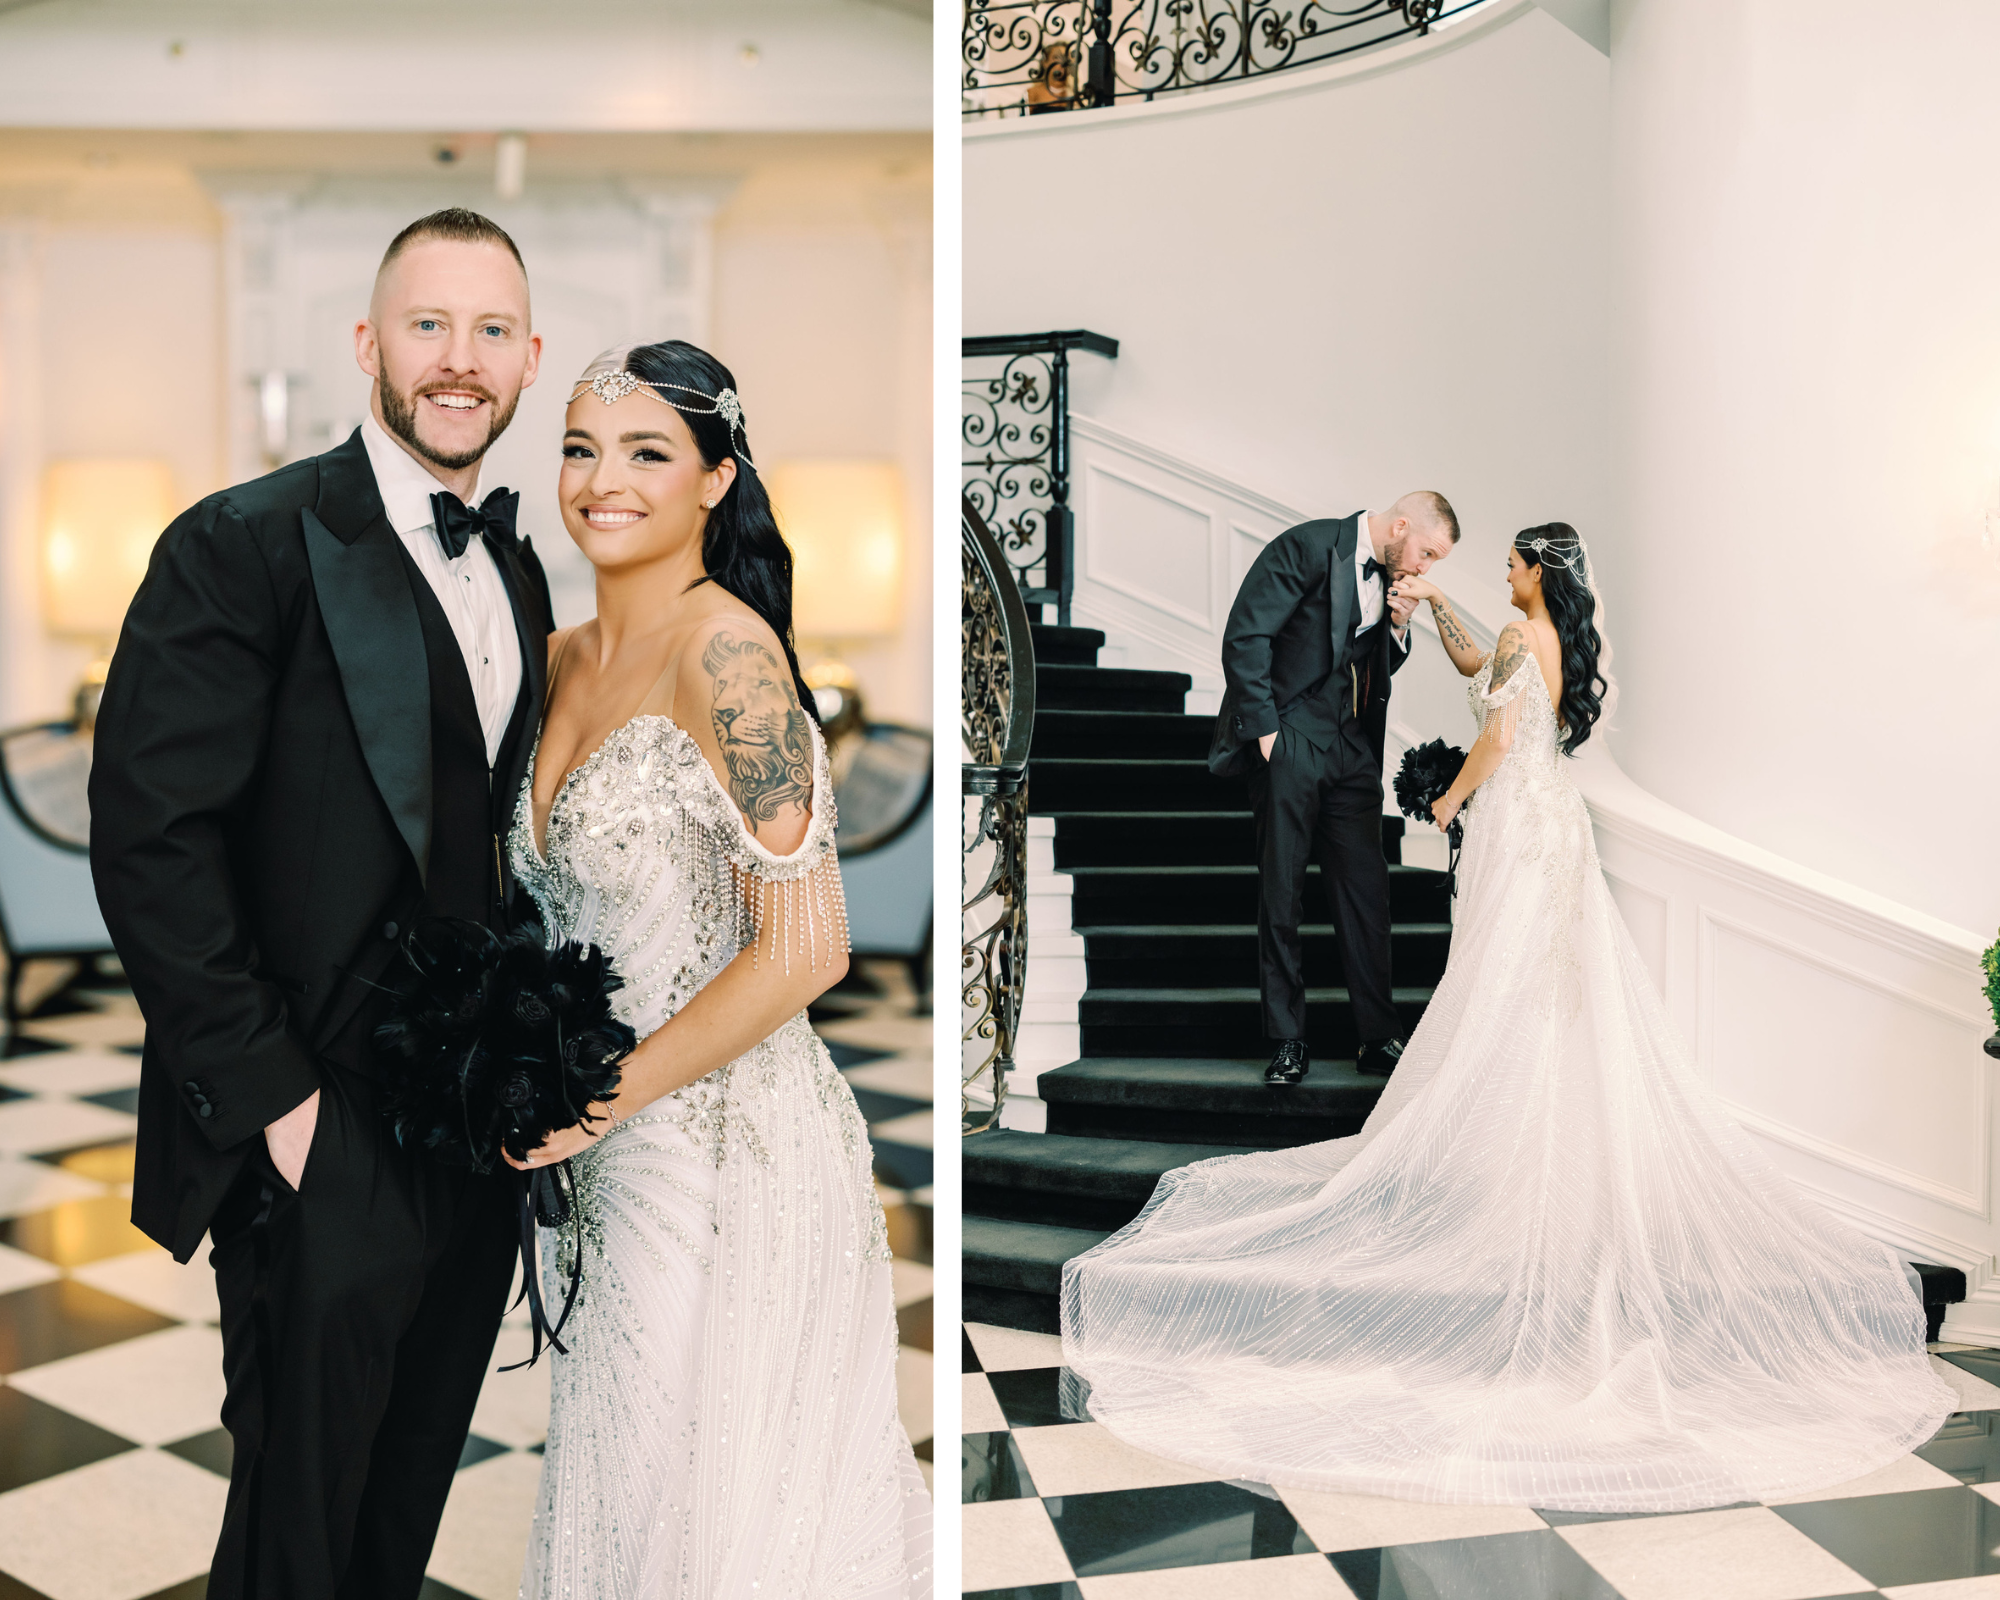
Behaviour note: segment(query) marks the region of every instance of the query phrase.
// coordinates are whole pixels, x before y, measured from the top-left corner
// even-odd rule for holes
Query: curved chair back
[[[39,957],[87,958],[112,953],[112,944],[97,902],[88,859],[87,804],[82,798],[88,774],[89,742],[69,724],[52,722],[0,733],[0,942],[7,958],[6,1005],[9,1031],[15,1021],[17,986],[22,961]]]

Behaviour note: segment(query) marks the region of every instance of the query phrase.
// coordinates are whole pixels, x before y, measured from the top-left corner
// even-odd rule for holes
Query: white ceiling
[[[574,132],[919,130],[930,123],[931,29],[925,0],[251,0],[0,0],[0,127],[301,130],[570,131]]]

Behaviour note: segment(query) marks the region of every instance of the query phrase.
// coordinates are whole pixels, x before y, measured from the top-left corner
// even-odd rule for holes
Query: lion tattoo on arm
[[[809,810],[813,778],[811,740],[787,667],[763,644],[721,631],[712,638],[704,650],[701,664],[712,680],[711,722],[729,772],[728,788],[754,835],[760,823],[772,820],[789,804]]]

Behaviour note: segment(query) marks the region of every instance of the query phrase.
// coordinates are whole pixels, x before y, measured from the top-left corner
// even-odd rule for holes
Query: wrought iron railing
[[[1028,933],[1026,916],[1028,761],[1035,705],[1035,667],[1026,608],[1006,557],[970,498],[962,499],[962,783],[963,801],[961,1017],[962,1025],[961,1132],[981,1132],[998,1124],[1005,1100],[1007,1071],[1012,1067],[1024,988]]]
[[[1117,340],[1082,329],[1037,334],[963,338],[962,343],[962,492],[991,531],[1028,605],[1054,605],[1058,624],[1068,626],[1074,579],[1074,517],[1070,502],[1069,352],[1085,351],[1116,358]]]
[[[1330,60],[1399,39],[1426,34],[1434,24],[1487,1],[1480,0],[1307,0],[1304,5],[1263,0],[963,0],[961,106],[966,117],[1029,115],[1086,109],[1232,82]]]

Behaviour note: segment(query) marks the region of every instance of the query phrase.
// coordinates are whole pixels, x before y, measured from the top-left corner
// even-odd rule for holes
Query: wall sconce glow
[[[501,201],[519,201],[524,191],[527,160],[527,142],[525,136],[517,133],[500,135],[496,149],[496,194]]]
[[[269,370],[258,378],[260,435],[263,453],[274,466],[283,462],[289,438],[289,379],[283,370]]]
[[[153,545],[174,514],[173,472],[164,460],[55,460],[47,469],[43,486],[42,603],[44,625],[54,634],[108,641],[116,636],[129,603],[145,573]]]
[[[903,488],[898,468],[891,462],[862,460],[798,460],[776,464],[762,475],[794,557],[794,627],[799,637],[824,640],[866,638],[894,633],[900,624],[903,541]]]

